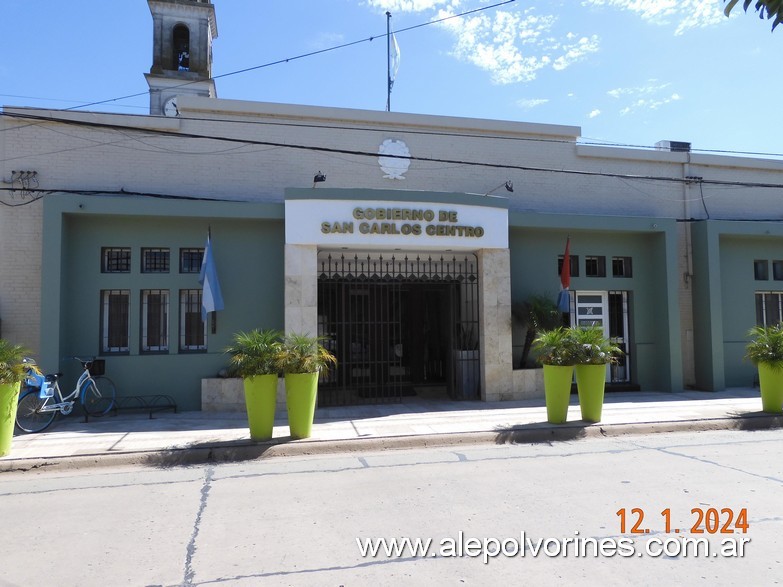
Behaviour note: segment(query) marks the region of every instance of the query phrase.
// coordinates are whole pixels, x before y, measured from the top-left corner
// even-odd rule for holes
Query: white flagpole
[[[392,83],[391,80],[391,39],[390,26],[391,14],[388,10],[386,13],[387,19],[387,101],[386,110],[390,112],[390,100]]]

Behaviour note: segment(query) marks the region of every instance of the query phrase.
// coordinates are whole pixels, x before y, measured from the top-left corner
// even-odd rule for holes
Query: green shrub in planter
[[[293,438],[308,438],[311,434],[315,408],[319,375],[326,373],[331,366],[336,365],[336,357],[322,345],[324,338],[289,332],[284,338],[278,358],[278,367],[285,375],[286,399],[290,433]]]
[[[575,344],[575,340],[573,334],[573,329],[561,327],[558,327],[553,329],[540,331],[534,340],[532,348],[537,353],[537,359],[542,365],[565,366],[571,366],[575,365],[577,361]]]
[[[783,413],[783,323],[770,326],[756,326],[747,333],[751,340],[746,347],[746,358],[752,362],[758,369],[760,390],[763,411],[771,413]]]
[[[574,344],[574,349],[576,364],[575,368],[581,415],[584,421],[597,422],[601,419],[605,388],[606,372],[606,365],[616,362],[622,353],[621,349],[610,341],[604,334],[603,328],[598,326],[571,328]]]
[[[243,378],[246,406],[251,439],[256,440],[270,440],[273,434],[277,389],[279,356],[282,346],[282,332],[275,330],[263,330],[255,329],[248,332],[239,332],[234,335],[232,343],[225,351],[229,354],[232,371]]]
[[[538,360],[543,366],[545,397],[547,412],[547,420],[551,423],[566,423],[571,390],[575,359],[574,337],[571,329],[559,327],[549,330],[540,331],[531,346],[538,356]]]
[[[24,347],[12,344],[4,339],[0,339],[0,456],[4,456],[10,453],[19,394],[20,384],[26,375],[26,368],[23,362],[24,357],[29,353]]]

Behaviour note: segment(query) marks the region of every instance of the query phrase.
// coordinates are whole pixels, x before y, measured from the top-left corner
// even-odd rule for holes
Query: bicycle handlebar
[[[82,363],[82,366],[86,369],[87,369],[89,364],[93,363],[95,361],[95,357],[86,358],[76,357],[78,356],[73,356],[72,358]]]

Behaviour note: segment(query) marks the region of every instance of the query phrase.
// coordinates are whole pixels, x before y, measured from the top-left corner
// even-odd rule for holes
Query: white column
[[[508,249],[483,249],[478,252],[480,288],[480,345],[482,364],[482,399],[486,401],[513,400],[512,330],[511,307],[510,253]]]
[[[317,336],[317,247],[313,245],[297,245],[285,244],[284,270],[285,274],[285,307],[284,322],[286,332],[293,332]]]

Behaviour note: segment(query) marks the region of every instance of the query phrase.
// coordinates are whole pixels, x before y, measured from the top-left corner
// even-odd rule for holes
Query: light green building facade
[[[532,358],[522,366],[525,331],[512,309],[536,296],[558,297],[559,269],[568,239],[572,258],[570,322],[600,324],[627,352],[624,363],[606,372],[609,389],[673,391],[753,385],[754,369],[743,358],[747,330],[755,324],[779,321],[783,312],[783,232],[780,215],[783,162],[701,154],[680,143],[647,150],[583,145],[579,127],[237,101],[218,99],[206,60],[193,72],[168,71],[173,34],[199,27],[191,53],[209,56],[217,25],[210,2],[150,1],[155,24],[153,69],[149,73],[151,115],[139,116],[5,107],[0,122],[0,176],[7,179],[0,209],[0,335],[31,347],[44,370],[77,376],[76,354],[101,357],[120,395],[171,394],[182,410],[213,409],[202,393],[228,366],[224,350],[237,330],[275,328],[321,335],[338,355],[340,367],[320,388],[323,404],[387,402],[413,396],[492,401],[544,396]],[[198,268],[209,231],[226,308],[202,319]],[[179,77],[198,79],[188,93],[175,93]],[[18,178],[17,169],[36,174],[35,186]]]

